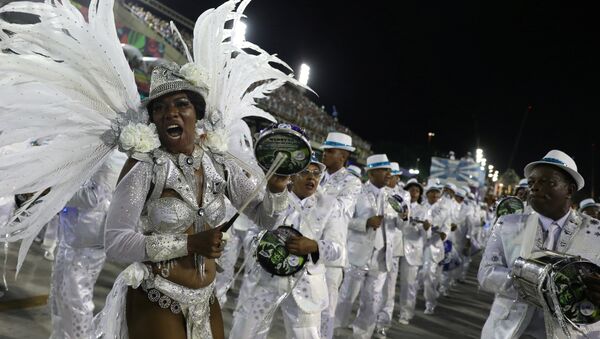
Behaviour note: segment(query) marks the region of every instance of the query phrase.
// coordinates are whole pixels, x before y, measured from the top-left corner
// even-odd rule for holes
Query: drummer
[[[328,291],[325,279],[325,265],[340,259],[343,255],[345,234],[340,209],[333,208],[335,199],[316,191],[325,170],[325,166],[313,157],[308,167],[298,174],[291,177],[292,187],[289,197],[289,207],[283,215],[280,224],[292,227],[299,231],[302,235],[287,242],[286,246],[290,253],[297,255],[309,255],[305,268],[306,272],[301,271],[292,276],[275,276],[262,269],[256,271],[259,276],[258,283],[248,295],[247,300],[240,300],[239,307],[234,314],[230,338],[266,338],[271,325],[271,318],[267,315],[274,312],[276,307],[281,306],[286,332],[285,338],[305,338],[320,339],[321,313],[329,305]],[[278,305],[277,300],[292,288],[291,293]]]
[[[383,287],[388,273],[393,269],[393,240],[391,236],[396,227],[400,227],[401,219],[398,213],[393,210],[387,199],[392,193],[387,186],[392,176],[392,166],[385,154],[375,154],[367,158],[367,173],[370,180],[362,186],[362,190],[358,197],[354,214],[348,225],[348,234],[347,245],[349,266],[344,269],[344,278],[339,294],[339,299],[335,316],[335,327],[345,327],[352,323],[353,338],[371,338],[375,329],[377,316],[381,308]],[[353,305],[360,292],[360,303],[358,315],[352,322],[351,313]]]
[[[326,279],[329,295],[329,306],[323,312],[321,330],[323,338],[331,339],[333,335],[334,320],[338,299],[338,293],[343,277],[343,268],[349,265],[345,249],[348,224],[353,215],[357,198],[362,188],[360,167],[352,165],[347,168],[344,167],[350,155],[356,149],[352,145],[352,136],[337,132],[330,132],[322,145],[323,153],[323,162],[326,167],[320,187],[324,194],[334,199],[337,206],[342,213],[344,228],[344,234],[343,238],[344,252],[338,261],[326,263]]]
[[[593,198],[589,198],[581,201],[579,205],[579,211],[584,214],[586,214],[593,218],[598,219],[599,219],[600,215],[600,204],[595,202]]]
[[[552,150],[542,159],[528,164],[524,170],[529,186],[529,202],[536,213],[511,214],[501,217],[494,227],[479,268],[478,279],[482,289],[497,293],[489,316],[482,331],[482,338],[548,338],[553,337],[552,333],[546,333],[546,328],[552,330],[555,335],[562,336],[563,334],[555,319],[545,318],[541,309],[520,299],[517,287],[511,275],[514,260],[519,256],[527,258],[534,252],[545,249],[557,252],[578,255],[600,265],[598,242],[600,222],[570,208],[573,195],[584,186],[584,179],[577,171],[577,166],[571,157],[559,150]],[[585,279],[588,287],[588,295],[596,305],[600,305],[600,279]],[[588,337],[598,337],[600,331],[593,334],[588,333]],[[571,337],[579,337],[575,331],[571,331]],[[588,326],[587,330],[597,330]]]

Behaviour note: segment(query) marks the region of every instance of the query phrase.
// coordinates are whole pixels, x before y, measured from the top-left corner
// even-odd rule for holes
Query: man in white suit
[[[399,215],[395,212],[387,201],[390,192],[386,186],[389,182],[391,175],[391,164],[385,154],[378,154],[368,157],[366,166],[370,180],[362,186],[362,191],[357,200],[355,212],[353,217],[349,224],[347,247],[350,266],[344,270],[345,275],[339,295],[339,300],[335,318],[335,327],[349,326],[350,322],[350,317],[353,304],[360,291],[360,305],[358,313],[352,325],[354,338],[370,338],[375,330],[376,318],[382,303],[382,291],[388,272],[392,270],[393,256],[393,231],[398,225],[400,221]]]
[[[533,162],[527,165],[524,171],[527,178],[530,191],[529,199],[533,212],[503,216],[497,221],[489,240],[479,268],[478,279],[482,289],[497,293],[488,318],[483,328],[481,337],[486,339],[531,338],[561,338],[565,335],[552,317],[546,317],[541,309],[519,298],[519,293],[511,274],[513,263],[517,257],[529,258],[533,252],[545,249],[557,252],[578,255],[600,265],[600,251],[598,247],[600,222],[570,209],[573,195],[584,186],[584,179],[577,171],[577,167],[573,159],[562,151],[552,150],[542,160]],[[587,280],[588,295],[597,306],[600,302],[600,279]],[[599,338],[598,325],[583,328],[589,338]],[[571,337],[582,337],[581,334],[571,331]],[[546,333],[547,328],[553,333]]]
[[[250,338],[254,339],[267,337],[272,318],[270,315],[278,305],[277,300],[295,286],[280,304],[286,330],[286,338],[320,339],[321,313],[328,305],[329,300],[325,276],[325,264],[339,259],[343,254],[344,225],[341,221],[340,212],[335,206],[333,199],[316,191],[325,166],[313,160],[307,169],[292,177],[292,190],[289,194],[289,205],[287,211],[282,215],[280,224],[291,226],[297,229],[303,236],[288,241],[286,246],[291,254],[310,256],[306,265],[306,273],[299,272],[292,276],[285,277],[275,276],[263,270],[258,271],[260,278],[246,299],[239,301],[230,335],[232,339]]]
[[[341,216],[344,229],[342,244],[344,245],[343,254],[336,262],[326,262],[326,278],[329,294],[329,306],[323,311],[321,319],[322,323],[321,334],[323,338],[331,339],[333,336],[335,312],[338,300],[338,293],[343,277],[343,268],[349,264],[346,253],[346,245],[348,224],[354,212],[357,197],[361,190],[362,186],[360,179],[360,169],[357,168],[359,175],[344,167],[350,155],[355,149],[352,145],[352,138],[348,135],[336,132],[330,132],[323,144],[323,163],[326,167],[320,186],[320,190],[329,197],[333,198],[336,206],[341,212]]]

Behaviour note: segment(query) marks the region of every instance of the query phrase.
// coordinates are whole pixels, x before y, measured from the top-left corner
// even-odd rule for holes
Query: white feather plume
[[[225,134],[229,145],[229,153],[239,158],[246,159],[252,156],[252,151],[248,152],[247,147],[239,147],[235,145],[246,145],[248,140],[252,141],[248,127],[241,127],[240,124],[246,125],[242,118],[253,116],[276,122],[274,117],[256,106],[256,100],[264,97],[287,82],[301,86],[293,77],[290,67],[277,57],[266,52],[254,44],[244,41],[237,45],[232,40],[233,29],[243,16],[243,11],[251,0],[230,0],[217,8],[205,11],[196,21],[193,42],[193,57],[195,65],[210,75],[208,82],[207,113],[206,122],[221,133]],[[269,63],[281,65],[283,69],[289,70],[289,75],[274,67]]]
[[[140,110],[140,102],[133,75],[125,58],[116,33],[112,0],[92,0],[89,7],[88,22],[68,0],[46,2],[12,2],[0,8],[0,14],[19,13],[34,15],[39,22],[31,24],[12,23],[6,15],[0,17],[0,100],[0,122],[0,196],[10,196],[20,193],[35,193],[29,204],[46,189],[51,188],[50,192],[28,207],[20,209],[10,223],[0,229],[0,241],[22,241],[16,271],[20,269],[32,240],[44,225],[56,214],[108,156],[114,146],[103,142],[100,137],[111,129],[111,123],[122,113],[127,112],[134,121],[145,121],[145,112]],[[28,143],[36,140],[39,146],[28,147],[18,152],[1,152],[12,145]]]

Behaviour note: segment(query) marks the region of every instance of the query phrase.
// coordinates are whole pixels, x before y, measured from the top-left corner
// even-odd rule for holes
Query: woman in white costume
[[[44,137],[49,143],[22,152],[1,157],[0,196],[31,192],[35,193],[0,231],[2,241],[22,240],[18,268],[22,263],[31,242],[40,229],[96,170],[116,146],[131,156],[124,168],[107,217],[105,244],[108,258],[132,263],[116,280],[105,307],[95,320],[96,336],[108,338],[218,338],[224,336],[219,308],[213,297],[213,285],[217,264],[213,261],[222,251],[222,236],[218,226],[224,222],[224,200],[226,195],[236,208],[250,200],[246,214],[259,224],[271,226],[279,211],[287,207],[286,178],[275,177],[268,182],[268,190],[251,199],[255,187],[265,177],[248,153],[226,147],[232,137],[250,139],[249,132],[232,135],[230,130],[243,124],[242,118],[253,115],[275,120],[254,105],[256,100],[287,82],[297,83],[293,77],[271,67],[269,63],[285,64],[249,42],[231,43],[232,30],[224,27],[232,19],[235,27],[249,1],[232,0],[199,16],[194,32],[194,59],[187,53],[189,63],[182,67],[172,64],[153,70],[150,98],[142,104],[137,93],[134,80],[116,34],[111,1],[91,1],[88,21],[68,2],[14,2],[0,8],[0,13],[13,12],[36,16],[36,23],[25,25],[0,19],[0,99],[3,103],[0,147]],[[49,193],[32,205],[48,187]]]

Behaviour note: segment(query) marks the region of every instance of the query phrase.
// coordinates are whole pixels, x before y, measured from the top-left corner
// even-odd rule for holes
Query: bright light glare
[[[306,86],[308,83],[309,76],[310,72],[310,67],[307,65],[303,63],[300,68],[299,76],[298,80],[301,84]]]
[[[244,22],[240,21],[236,21],[236,23],[233,29],[232,36],[232,43],[236,46],[240,46],[243,41],[245,41],[245,37],[247,26]]]

